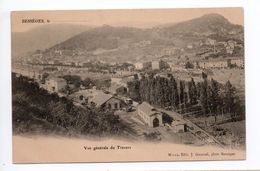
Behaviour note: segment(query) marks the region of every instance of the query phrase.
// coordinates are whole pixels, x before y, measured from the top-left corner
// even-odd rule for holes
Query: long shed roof
[[[146,102],[144,102],[138,106],[138,110],[140,110],[147,114],[149,116],[151,116],[158,113],[161,113],[159,112],[152,106],[148,103]]]

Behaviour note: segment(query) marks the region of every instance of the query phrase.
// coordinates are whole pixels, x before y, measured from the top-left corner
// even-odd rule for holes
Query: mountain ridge
[[[176,47],[180,49],[186,48],[189,45],[194,44],[198,44],[198,42],[202,42],[209,38],[219,41],[236,40],[239,42],[243,42],[243,26],[230,23],[226,18],[219,14],[211,13],[197,18],[177,23],[165,25],[161,27],[145,28],[139,28],[123,26],[116,26],[105,25],[88,29],[79,33],[46,49],[45,52],[49,52],[57,50],[84,51],[84,53],[93,53],[98,50],[102,60],[104,56],[108,59],[116,57],[119,60],[126,60],[132,58],[140,58],[140,56],[150,56],[159,52],[162,48],[169,47]]]
[[[11,36],[12,42],[12,56],[15,57],[23,56],[27,54],[28,52],[32,52],[36,50],[43,50],[50,47],[55,45],[56,44],[64,41],[69,38],[74,36],[90,28],[90,26],[83,25],[61,24],[47,24],[49,25],[45,25],[34,28],[24,32],[12,32],[12,38]]]

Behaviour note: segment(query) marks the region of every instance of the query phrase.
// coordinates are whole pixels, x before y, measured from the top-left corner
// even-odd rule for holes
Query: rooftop
[[[104,93],[102,90],[98,90],[89,89],[85,90],[81,90],[73,94],[77,96],[83,95],[85,97],[89,98],[89,102],[94,102],[98,108],[100,106],[103,104],[111,98],[113,97],[113,95]]]
[[[108,90],[108,91],[112,93],[116,93],[118,91],[116,90],[120,88],[123,87],[122,85],[118,84],[112,83]]]
[[[138,110],[141,110],[148,115],[151,116],[159,112],[157,111],[156,110],[156,109],[148,103],[146,102],[144,102],[138,106]]]
[[[98,108],[100,106],[113,97],[111,94],[107,94],[103,93],[99,92],[101,93],[96,93],[95,96],[94,94],[92,98],[90,98],[90,102],[94,102]]]
[[[49,77],[48,80],[52,80],[58,82],[66,82],[66,80],[62,78],[56,77]]]

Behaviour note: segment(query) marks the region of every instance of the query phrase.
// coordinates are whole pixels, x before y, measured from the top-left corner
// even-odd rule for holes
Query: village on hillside
[[[93,50],[87,50],[80,48],[64,48],[61,44],[46,50],[37,50],[22,58],[17,58],[12,60],[13,86],[13,105],[20,104],[19,98],[27,98],[17,93],[23,89],[21,87],[18,92],[14,89],[22,84],[35,86],[35,90],[45,93],[48,99],[55,98],[51,105],[55,106],[54,117],[44,113],[40,116],[32,114],[39,122],[43,120],[56,124],[63,130],[69,130],[80,129],[77,134],[91,130],[102,128],[103,132],[107,131],[104,125],[98,126],[92,125],[85,129],[79,126],[83,118],[92,117],[91,112],[100,114],[111,113],[114,119],[105,118],[103,122],[109,122],[109,126],[113,126],[114,122],[121,125],[116,132],[121,132],[118,136],[136,141],[142,140],[146,141],[167,142],[200,146],[207,145],[240,149],[245,149],[245,117],[244,62],[243,50],[244,50],[243,38],[233,39],[226,36],[226,40],[219,40],[204,33],[198,36],[196,32],[190,35],[185,34],[180,35],[195,37],[203,37],[203,41],[195,39],[191,42],[181,46],[173,45],[156,45],[150,40],[145,39],[113,48],[97,48]],[[72,105],[79,110],[83,110],[90,115],[78,119],[72,115],[67,115],[54,103],[66,104]],[[134,51],[152,49],[156,52],[150,54],[146,53],[127,59],[119,57],[132,50]],[[22,129],[18,124],[31,124],[25,120],[21,122],[21,118],[17,116],[15,129],[16,133],[24,133],[26,126]],[[231,37],[239,37],[235,30],[230,30],[227,34]],[[37,96],[31,88],[27,94]],[[20,113],[17,106],[14,111],[16,115]],[[40,126],[36,124],[36,128],[40,130]],[[43,111],[45,107],[38,106]],[[101,125],[98,120],[97,125]]]

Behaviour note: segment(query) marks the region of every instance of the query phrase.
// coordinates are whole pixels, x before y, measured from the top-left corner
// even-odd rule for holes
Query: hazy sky
[[[96,26],[104,25],[105,24],[115,26],[129,26],[145,28],[156,26],[162,24],[171,23],[175,23],[199,17],[206,14],[213,13],[217,13],[222,15],[230,21],[231,23],[243,25],[243,8],[192,8],[190,9],[138,9],[116,10],[89,10],[67,11],[28,11],[12,12],[12,31],[15,32],[27,31],[28,30],[39,26],[44,24],[34,23],[35,24],[22,23],[22,19],[44,19],[45,21],[49,20],[51,24],[52,23],[69,23]]]

